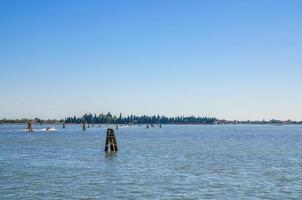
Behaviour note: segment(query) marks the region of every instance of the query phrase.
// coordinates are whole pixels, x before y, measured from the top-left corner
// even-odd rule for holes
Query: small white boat
[[[57,131],[57,129],[53,127],[52,128],[48,127],[44,129],[41,130],[43,131],[50,132]]]

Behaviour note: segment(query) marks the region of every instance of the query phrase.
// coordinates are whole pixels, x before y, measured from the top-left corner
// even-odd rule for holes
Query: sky
[[[171,116],[180,115],[208,116],[232,120],[283,119],[302,120],[302,0],[207,0],[120,0],[112,1],[90,0],[35,0],[0,0],[0,118],[62,118],[75,115],[79,116],[85,113],[142,114],[151,115],[155,114]]]

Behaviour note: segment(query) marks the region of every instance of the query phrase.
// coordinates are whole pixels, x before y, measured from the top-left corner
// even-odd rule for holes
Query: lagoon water
[[[182,126],[166,125],[161,128],[130,127],[120,128],[116,133],[119,150],[118,154],[106,156],[103,150],[105,139],[105,127],[94,127],[82,132],[79,125],[71,125],[64,129],[56,125],[58,131],[49,133],[41,130],[31,134],[24,131],[24,126],[18,125],[1,125],[0,130],[0,199],[302,199],[302,126],[243,125],[207,126]],[[42,129],[46,126],[35,125],[35,129]]]

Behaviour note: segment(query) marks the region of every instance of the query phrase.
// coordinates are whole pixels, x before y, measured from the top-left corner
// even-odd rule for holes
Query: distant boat
[[[46,127],[48,128],[42,129],[42,131],[51,132],[57,131],[58,130],[54,127],[50,128],[51,127]]]

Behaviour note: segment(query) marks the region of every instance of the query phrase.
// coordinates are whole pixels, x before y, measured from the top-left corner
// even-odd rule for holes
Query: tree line
[[[169,124],[214,124],[217,120],[216,118],[210,117],[189,116],[187,117],[184,116],[170,117],[155,115],[151,116],[141,115],[142,116],[132,115],[122,116],[122,113],[118,116],[112,115],[109,111],[107,114],[103,114],[103,113],[98,115],[89,113],[85,114],[81,117],[67,117],[65,120],[66,123],[78,123],[101,124],[107,123],[116,124]]]
[[[50,123],[48,124],[63,123],[64,121],[64,119],[59,120],[55,119],[49,119],[45,120],[37,118],[31,119],[26,118],[16,119],[10,119],[2,118],[4,119],[0,119],[0,124],[22,124],[30,122],[28,121],[33,121],[35,123]]]

